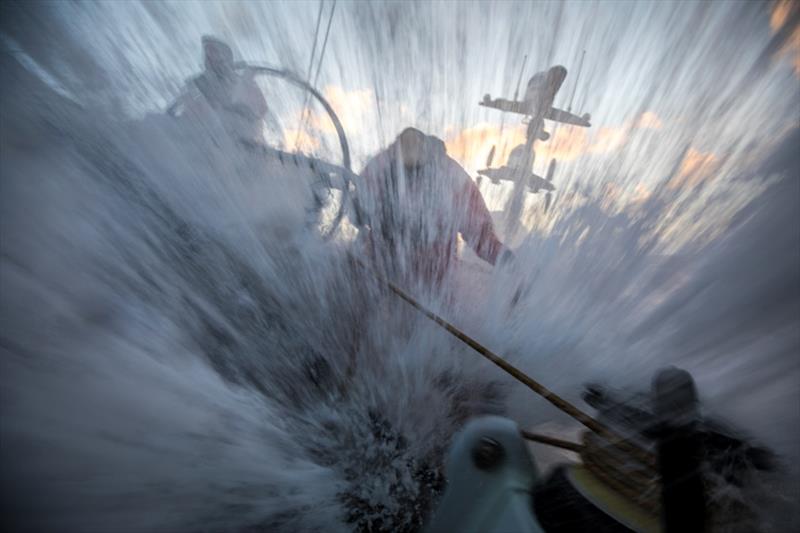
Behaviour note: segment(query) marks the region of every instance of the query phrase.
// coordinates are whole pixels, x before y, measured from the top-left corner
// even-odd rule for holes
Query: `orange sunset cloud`
[[[482,123],[457,132],[451,136],[447,136],[445,141],[448,154],[464,166],[468,171],[473,172],[486,167],[487,158],[492,146],[497,148],[493,159],[492,166],[499,166],[506,161],[511,150],[516,146],[525,142],[525,126],[521,124],[507,127],[501,131],[499,126],[487,123]]]
[[[548,141],[537,143],[536,148],[538,159],[556,159],[560,161],[570,161],[587,154],[600,155],[613,152],[621,148],[627,141],[631,131],[635,129],[660,129],[663,125],[661,119],[653,111],[647,111],[634,120],[615,127],[601,127],[593,132],[589,129],[562,125],[547,129],[552,135]],[[483,123],[464,129],[446,136],[446,144],[449,154],[463,165],[468,171],[473,172],[486,166],[486,158],[493,145],[497,149],[492,163],[492,167],[498,167],[506,163],[510,151],[516,146],[525,142],[525,125],[519,123],[512,126],[507,126],[501,133],[500,126],[488,123]]]
[[[774,35],[783,30],[786,24],[790,23],[793,13],[800,8],[800,4],[794,0],[778,0],[772,4],[772,8],[770,16],[770,27]],[[791,63],[797,76],[800,77],[800,25],[796,25],[792,30],[779,52],[778,57],[788,56]]]
[[[335,85],[327,85],[323,91],[323,95],[339,118],[347,135],[361,132],[375,108],[375,101],[373,92],[369,89],[360,89],[349,91]],[[335,128],[327,113],[321,107],[317,106],[313,108],[306,108],[304,117],[300,112],[293,122],[298,127],[284,131],[284,144],[299,150],[309,151],[320,147],[320,141],[314,137],[314,131],[328,134],[335,134]]]
[[[302,130],[299,128],[285,129],[283,131],[283,143],[285,147],[292,147],[292,149],[307,153],[311,153],[312,152],[320,147],[320,142],[318,138],[309,133],[309,126]]]
[[[657,115],[657,114],[651,111],[647,111],[641,114],[636,122],[634,127],[641,129],[660,129],[663,125],[662,121]]]
[[[698,150],[690,147],[681,163],[678,173],[668,182],[667,187],[671,189],[686,188],[693,188],[705,181],[713,179],[715,171],[718,169],[719,163],[718,159],[712,152],[701,152]]]

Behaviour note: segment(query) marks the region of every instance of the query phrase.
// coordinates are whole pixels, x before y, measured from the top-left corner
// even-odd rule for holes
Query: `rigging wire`
[[[572,106],[576,93],[580,76],[583,66],[585,55],[587,51],[583,50],[577,74],[575,81],[575,86],[574,84],[573,90],[568,106],[567,111],[570,112],[572,111]]]
[[[329,35],[336,7],[337,2],[338,1],[334,0],[329,17],[324,39],[318,62],[317,69],[312,86],[316,86],[320,74],[322,63],[326,50]]]
[[[306,76],[305,79],[306,83],[310,83],[318,41],[318,37],[324,4],[324,0],[320,0],[314,35],[313,44]],[[306,110],[309,103],[309,94],[305,92],[304,97],[303,105],[301,109],[301,120],[303,120],[306,114]],[[298,146],[301,132],[298,128],[294,144],[294,149],[296,150]]]
[[[314,34],[314,39],[310,58],[306,78],[306,82],[310,82],[311,74],[314,61],[316,54],[316,50],[318,42],[318,37],[319,31],[322,15],[323,10],[324,0],[320,0],[318,14]]]
[[[326,30],[319,56],[316,70],[312,84],[310,79],[311,67],[313,63],[313,56],[309,70],[309,82],[315,88],[318,81],[327,46],[329,35],[336,6],[336,0],[334,0],[332,6],[328,19]],[[295,145],[295,150],[299,144],[299,140],[304,131],[309,118],[310,113],[307,108],[308,100],[308,95],[306,98],[301,116],[301,124],[298,130]],[[319,23],[315,32],[315,48],[316,46],[316,40],[319,28]],[[320,1],[320,18],[321,16],[323,0]]]

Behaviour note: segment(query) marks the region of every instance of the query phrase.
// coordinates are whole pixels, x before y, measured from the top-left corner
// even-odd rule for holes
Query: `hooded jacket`
[[[439,139],[414,130],[418,145],[415,156],[416,165],[409,167],[403,164],[404,157],[401,139],[410,130],[406,130],[395,142],[368,162],[361,174],[367,194],[361,200],[367,223],[371,227],[370,240],[373,256],[391,272],[399,271],[421,275],[426,279],[440,281],[454,261],[457,253],[457,238],[459,234],[478,256],[491,264],[495,263],[503,247],[495,234],[492,219],[478,188],[459,164],[447,155],[444,143]]]

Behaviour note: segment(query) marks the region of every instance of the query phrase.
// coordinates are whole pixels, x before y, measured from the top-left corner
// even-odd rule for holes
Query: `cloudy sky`
[[[737,184],[734,178],[774,146],[800,121],[800,30],[797,4],[784,0],[773,2],[427,2],[323,2],[156,2],[40,3],[5,18],[3,33],[6,46],[22,50],[78,98],[133,116],[162,110],[177,95],[184,80],[200,69],[200,36],[211,33],[231,42],[239,59],[289,68],[316,83],[338,112],[350,140],[356,169],[408,124],[444,138],[450,154],[475,176],[492,146],[497,145],[496,167],[525,136],[520,117],[477,106],[484,93],[511,98],[526,54],[523,84],[535,72],[560,63],[570,71],[555,105],[592,114],[592,129],[550,125],[554,138],[537,146],[536,172],[543,174],[550,158],[560,161],[556,181],[560,192],[590,186],[626,204],[644,201],[658,185],[693,193],[702,186],[703,194],[723,190],[732,195],[731,210],[751,195],[753,184]],[[302,121],[303,94],[279,81],[265,79],[264,88],[273,114],[266,134],[270,142],[335,160],[339,157],[332,127],[318,108],[312,107],[306,120]],[[491,208],[499,210],[510,187],[482,184]],[[320,56],[329,19],[330,31],[324,54]],[[578,65],[585,50],[585,63],[578,79]]]

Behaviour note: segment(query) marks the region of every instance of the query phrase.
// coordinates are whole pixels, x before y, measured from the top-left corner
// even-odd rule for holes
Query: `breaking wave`
[[[347,238],[320,239],[309,221],[311,186],[296,169],[266,161],[260,152],[240,146],[218,125],[180,121],[155,113],[132,119],[80,97],[43,76],[35,57],[16,50],[7,34],[2,61],[2,256],[0,260],[3,513],[22,529],[71,531],[417,531],[445,485],[441,465],[451,437],[472,416],[487,413],[507,415],[521,424],[574,432],[576,425],[393,297],[352,260],[353,245]],[[782,471],[758,486],[770,486],[769,509],[790,504],[798,495],[800,376],[800,232],[799,131],[796,127],[737,159],[728,187],[688,194],[673,185],[683,170],[677,164],[643,200],[618,204],[603,186],[565,183],[552,218],[529,212],[511,265],[490,268],[465,252],[445,295],[417,294],[429,305],[553,389],[576,401],[587,381],[603,381],[625,390],[645,390],[654,370],[673,363],[693,372],[707,412],[729,420],[779,453]],[[781,531],[796,515],[763,516],[762,527]]]

